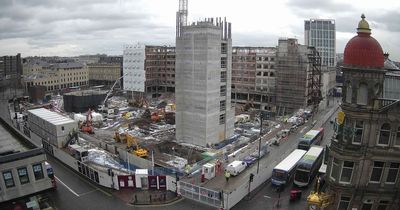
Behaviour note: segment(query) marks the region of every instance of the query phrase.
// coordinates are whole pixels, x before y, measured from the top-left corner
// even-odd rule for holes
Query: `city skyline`
[[[23,56],[40,55],[47,56],[52,55],[65,56],[104,53],[114,55],[122,55],[123,44],[132,44],[138,41],[146,44],[167,45],[175,46],[175,15],[178,8],[178,0],[172,0],[166,1],[152,0],[143,1],[113,0],[89,1],[81,2],[77,0],[67,1],[62,0],[50,1],[4,1],[0,13],[0,41],[1,47],[0,54],[15,54],[20,51]],[[304,21],[313,18],[327,18],[336,20],[337,53],[342,53],[345,45],[349,39],[353,37],[356,30],[354,26],[359,20],[361,13],[365,13],[367,19],[373,27],[372,34],[381,44],[384,52],[389,52],[391,60],[400,60],[400,44],[395,40],[400,34],[400,13],[395,10],[400,10],[400,2],[392,1],[381,4],[368,0],[364,1],[358,0],[350,2],[340,1],[321,2],[316,0],[305,0],[299,1],[289,0],[271,3],[256,0],[243,2],[222,0],[215,2],[207,0],[190,0],[188,6],[188,19],[189,23],[197,21],[207,17],[227,17],[232,23],[232,38],[234,46],[255,46],[276,47],[280,37],[291,37],[296,38],[304,45]]]

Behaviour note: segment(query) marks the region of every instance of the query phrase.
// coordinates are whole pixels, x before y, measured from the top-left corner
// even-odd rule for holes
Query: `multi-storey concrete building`
[[[182,29],[182,36],[177,37],[176,42],[176,70],[175,77],[176,87],[175,91],[176,105],[176,137],[178,141],[190,143],[203,146],[216,143],[228,138],[233,134],[234,114],[231,105],[231,77],[232,55],[231,24],[218,18],[216,22],[211,18],[204,21],[195,23]]]
[[[275,97],[276,75],[275,68],[276,48],[270,47],[233,47],[232,54],[232,102],[236,104],[240,111],[247,106],[256,109],[267,110],[275,112],[276,111],[275,102]]]
[[[167,46],[155,46],[139,44],[134,45],[127,45],[124,50],[123,72],[124,88],[126,90],[138,93],[142,92],[152,96],[153,97],[158,97],[162,93],[175,91],[175,48]]]
[[[359,209],[368,210],[377,209],[382,210],[399,209],[400,203],[400,195],[399,191],[400,181],[399,175],[400,163],[400,98],[399,81],[393,73],[388,74],[384,67],[384,56],[380,44],[370,35],[371,31],[364,15],[357,28],[357,35],[350,40],[345,47],[343,64],[342,68],[344,80],[343,89],[342,117],[338,118],[336,134],[330,143],[327,174],[327,194],[333,197],[331,209]]]
[[[297,39],[290,38],[292,39],[279,39],[279,44],[277,50],[277,54],[275,64],[277,80],[276,81],[276,98],[277,114],[282,115],[293,112],[300,108],[305,108],[306,106],[319,104],[321,80],[321,71],[320,60],[316,48],[298,44]]]
[[[319,53],[321,57],[321,64],[325,66],[331,67],[335,67],[336,63],[335,59],[336,57],[336,37],[335,20],[331,19],[311,19],[309,20],[305,20],[305,45],[315,47]]]

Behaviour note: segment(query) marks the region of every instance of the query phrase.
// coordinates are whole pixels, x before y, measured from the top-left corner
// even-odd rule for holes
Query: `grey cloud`
[[[297,11],[302,13],[305,12],[301,10],[313,11],[317,10],[321,12],[326,12],[330,13],[335,12],[342,12],[346,10],[353,10],[353,8],[350,4],[340,3],[333,3],[332,1],[316,0],[289,0],[287,4],[288,7],[298,9]]]

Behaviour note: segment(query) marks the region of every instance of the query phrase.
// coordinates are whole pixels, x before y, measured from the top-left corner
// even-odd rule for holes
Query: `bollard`
[[[138,202],[136,193],[134,196],[134,203],[136,204]]]
[[[150,200],[150,204],[152,201],[152,197],[153,196],[149,195]]]

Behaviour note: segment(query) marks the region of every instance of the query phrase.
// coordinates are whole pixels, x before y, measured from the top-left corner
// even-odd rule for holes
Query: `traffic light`
[[[253,182],[254,175],[255,174],[251,173],[249,178],[249,182]]]

